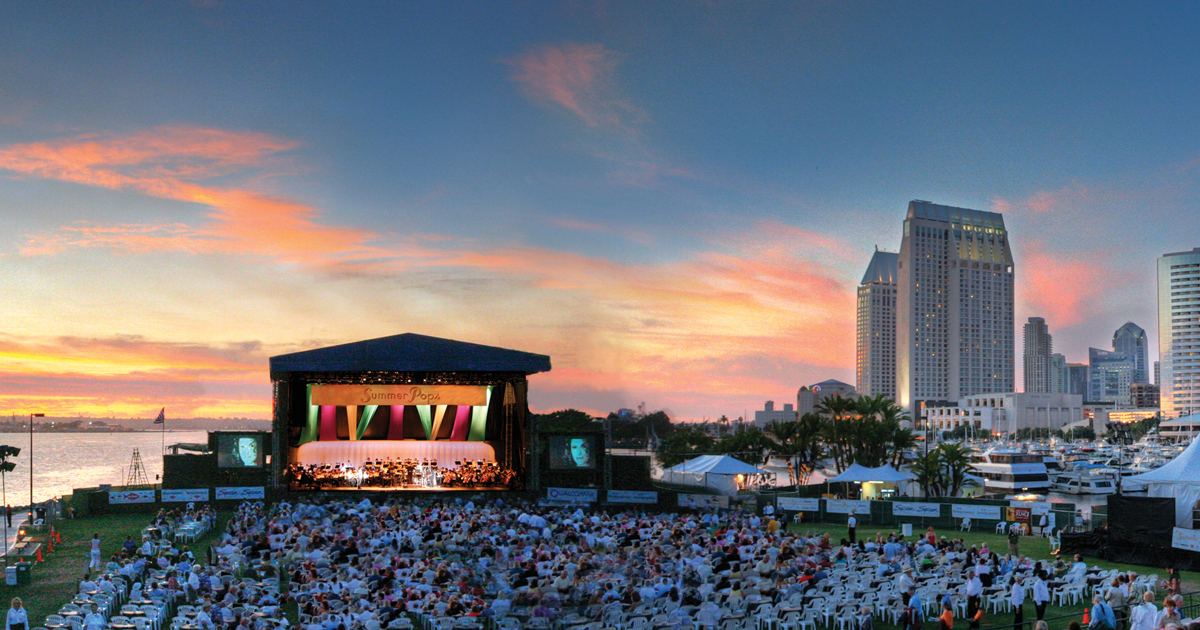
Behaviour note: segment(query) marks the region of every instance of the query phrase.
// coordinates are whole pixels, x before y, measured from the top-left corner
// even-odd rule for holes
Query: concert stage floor
[[[349,487],[345,486],[333,487],[318,487],[314,488],[308,487],[300,488],[292,486],[289,491],[296,492],[306,491],[325,492],[351,492],[410,493],[448,493],[471,492],[486,492],[507,491],[510,489],[502,486],[488,487],[435,487],[413,486],[383,487]]]

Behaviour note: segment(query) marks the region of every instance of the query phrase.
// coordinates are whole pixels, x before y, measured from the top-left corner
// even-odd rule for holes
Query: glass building
[[[1187,252],[1168,253],[1157,260],[1159,375],[1160,405],[1164,418],[1175,418],[1200,412],[1200,247]]]

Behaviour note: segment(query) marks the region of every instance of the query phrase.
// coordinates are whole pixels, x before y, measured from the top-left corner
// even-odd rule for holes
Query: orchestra
[[[455,461],[456,468],[441,467],[436,459],[396,459],[371,459],[359,466],[347,464],[290,464],[287,469],[287,477],[292,490],[321,490],[338,488],[405,489],[513,489],[518,475],[514,470],[501,466],[495,461],[473,460]]]

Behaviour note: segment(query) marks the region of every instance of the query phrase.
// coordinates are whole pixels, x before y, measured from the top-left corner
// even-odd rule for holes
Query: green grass
[[[1004,556],[1008,551],[1008,541],[1006,536],[993,533],[994,529],[966,532],[947,529],[935,530],[939,538],[944,535],[948,538],[956,539],[961,538],[968,548],[972,545],[981,546],[985,541],[991,550]],[[789,524],[789,531],[795,533],[828,533],[835,544],[847,535],[846,525],[822,523]],[[1049,540],[1038,536],[1021,537],[1019,551],[1034,561],[1051,559]],[[1117,569],[1123,571],[1133,571],[1139,574],[1157,574],[1160,580],[1165,577],[1164,568],[1111,562],[1095,558],[1085,557],[1086,564],[1104,569]],[[1046,608],[1046,620],[1064,615],[1072,615],[1075,621],[1081,621],[1083,606],[1058,607],[1052,603]],[[859,539],[874,539],[876,533],[899,533],[899,528],[885,527],[859,526],[856,533]],[[1011,625],[1013,621],[1013,614],[985,614],[984,628]],[[1181,572],[1184,593],[1200,590],[1200,572]],[[1036,616],[1031,601],[1027,595],[1024,620],[1030,629]],[[1051,630],[1061,630],[1066,628],[1071,619],[1063,619],[1049,622]],[[875,627],[881,630],[892,630],[898,627],[878,620]],[[924,528],[914,527],[914,535],[924,535]],[[928,620],[925,625],[931,627],[935,624]],[[960,620],[965,629],[966,624]],[[1160,597],[1165,594],[1160,591]]]
[[[71,520],[54,521],[62,537],[62,545],[56,545],[52,554],[43,546],[43,562],[32,567],[32,584],[17,586],[0,585],[0,600],[6,605],[13,597],[20,597],[24,602],[32,627],[40,626],[46,615],[55,613],[64,604],[70,601],[86,571],[89,563],[90,540],[95,533],[100,533],[102,556],[105,561],[120,550],[126,536],[131,536],[140,543],[140,531],[150,523],[151,514],[121,514],[88,517]],[[228,521],[229,515],[224,515],[217,520],[219,525],[190,547],[199,559],[204,558],[208,547]],[[42,534],[34,538],[45,543],[46,535]]]

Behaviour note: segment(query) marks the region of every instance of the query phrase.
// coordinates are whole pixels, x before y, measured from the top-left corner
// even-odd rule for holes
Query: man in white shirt
[[[907,606],[910,588],[911,587],[915,587],[915,581],[913,577],[913,569],[910,567],[906,567],[897,580],[897,588],[896,590],[902,594],[903,604]]]
[[[1035,576],[1033,587],[1032,598],[1035,605],[1036,616],[1036,620],[1040,621],[1043,619],[1046,607],[1051,598],[1049,590],[1044,578],[1043,573],[1039,571]]]
[[[1013,582],[1010,593],[1010,602],[1013,608],[1014,613],[1013,624],[1014,630],[1024,630],[1023,619],[1023,606],[1025,599],[1025,588],[1023,584],[1023,576],[1018,574],[1013,576]]]
[[[981,581],[973,569],[967,572],[967,581],[965,585],[965,593],[967,597],[967,609],[966,614],[968,619],[974,619],[979,607],[983,587]]]
[[[851,510],[849,514],[847,523],[848,529],[848,538],[850,543],[856,543],[856,529],[858,520],[857,520],[855,511]]]

